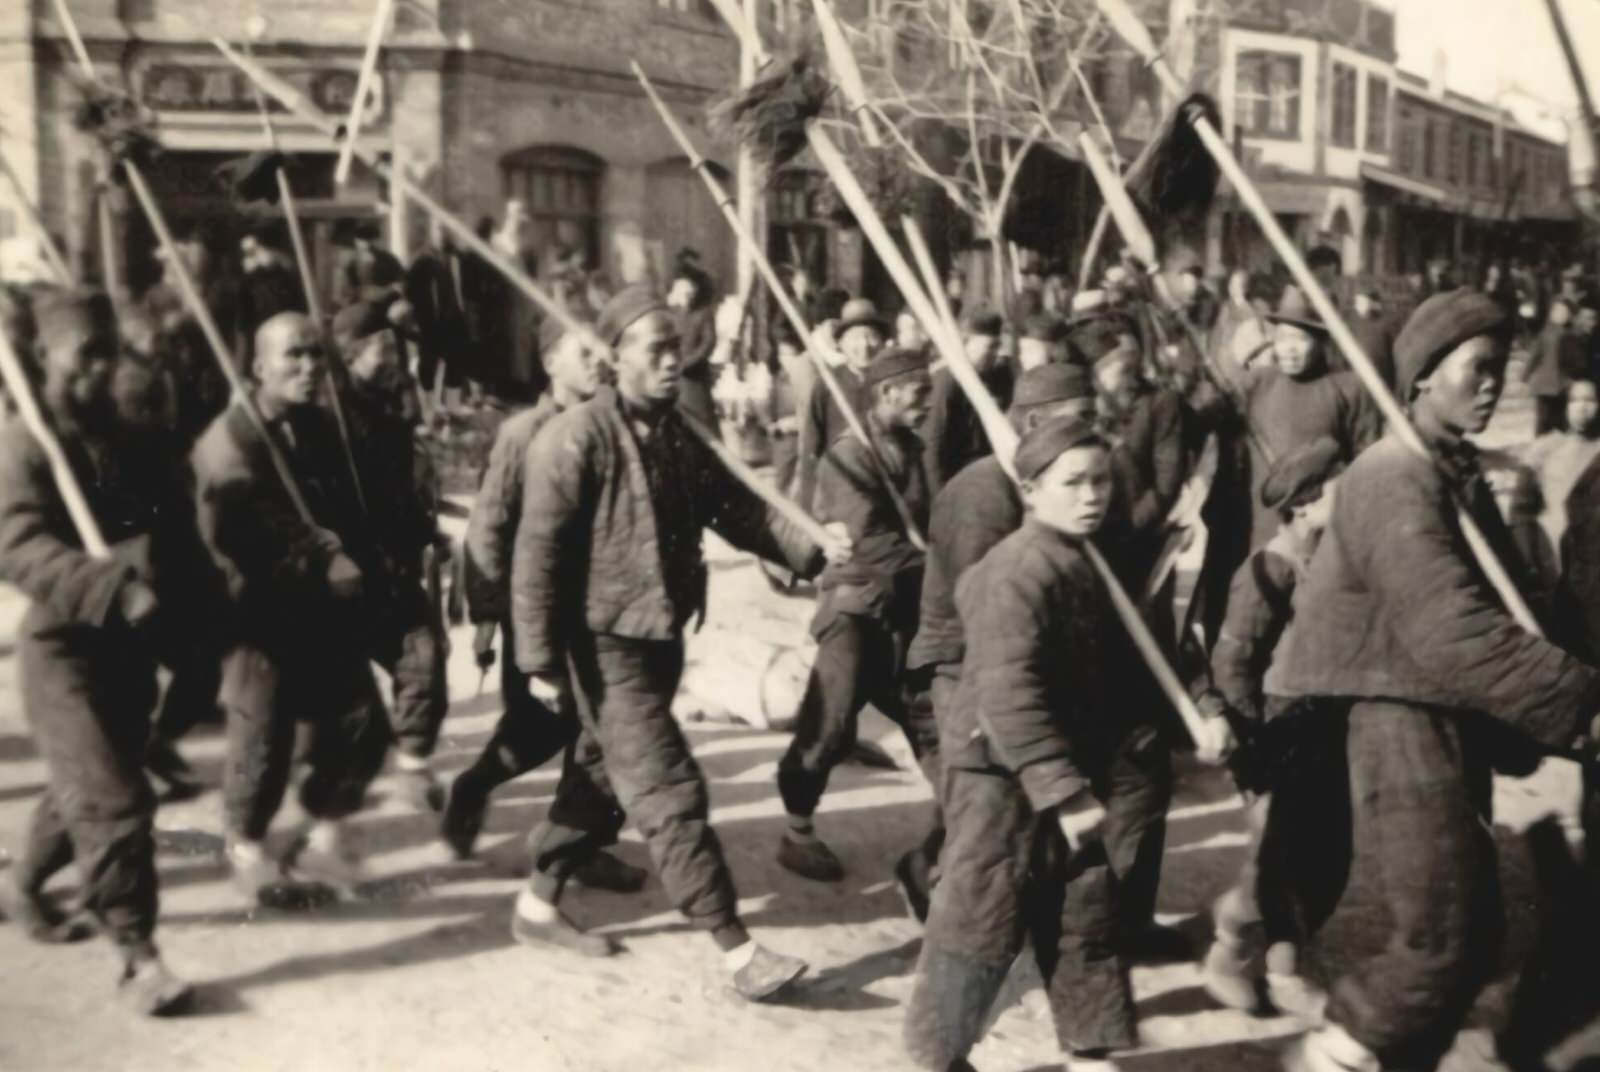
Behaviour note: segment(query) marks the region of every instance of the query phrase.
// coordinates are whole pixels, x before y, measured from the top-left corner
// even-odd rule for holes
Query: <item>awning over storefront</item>
[[[1386,169],[1364,161],[1359,169],[1363,179],[1390,187],[1402,193],[1436,203],[1442,208],[1455,207],[1454,203],[1459,201],[1442,188]]]

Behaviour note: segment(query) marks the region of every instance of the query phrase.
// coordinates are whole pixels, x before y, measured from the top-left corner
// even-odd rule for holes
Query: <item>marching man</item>
[[[711,932],[737,992],[750,1001],[770,999],[806,970],[804,961],[772,952],[754,941],[738,916],[736,892],[718,838],[709,825],[706,783],[670,710],[684,667],[683,627],[704,608],[707,578],[701,550],[702,531],[708,526],[735,545],[813,577],[827,561],[847,562],[851,545],[841,533],[821,548],[739,483],[691,432],[676,407],[681,367],[676,319],[661,300],[647,289],[634,286],[613,297],[598,317],[597,334],[616,351],[616,384],[556,417],[532,445],[524,478],[523,512],[513,555],[512,604],[516,659],[534,697],[548,709],[560,710],[567,690],[600,748],[619,802],[639,827],[670,899],[695,925]],[[512,931],[548,929],[559,917],[549,891],[533,882],[517,898]]]

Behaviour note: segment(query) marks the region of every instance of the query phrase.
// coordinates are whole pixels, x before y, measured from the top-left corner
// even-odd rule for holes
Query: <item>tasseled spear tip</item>
[[[774,59],[754,81],[715,105],[710,112],[712,127],[730,136],[753,153],[758,162],[770,169],[776,169],[796,157],[806,147],[806,125],[822,113],[832,88],[829,81],[807,54],[802,53],[789,60]]]
[[[160,152],[160,145],[153,131],[155,115],[128,93],[73,69],[68,75],[83,96],[73,116],[74,128],[89,134],[99,141],[113,161],[129,160],[135,163],[146,163]]]
[[[1197,93],[1187,98],[1174,114],[1170,124],[1161,133],[1161,140],[1142,181],[1134,192],[1136,197],[1163,219],[1189,218],[1204,212],[1215,195],[1219,176],[1218,167],[1193,128],[1195,116],[1203,117],[1220,130],[1220,113],[1216,102],[1208,95]]]

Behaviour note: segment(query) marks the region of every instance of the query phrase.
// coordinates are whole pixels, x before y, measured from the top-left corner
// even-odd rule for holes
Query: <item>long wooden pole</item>
[[[808,145],[826,171],[904,297],[910,309],[939,348],[958,385],[963,389],[977,414],[998,460],[1009,476],[1016,479],[1012,459],[1019,438],[978,376],[962,349],[950,339],[941,316],[889,234],[882,220],[832,140],[815,122],[807,126]],[[1108,572],[1103,576],[1108,587],[1122,594],[1121,602],[1113,601],[1137,646],[1196,742],[1204,740],[1203,717],[1170,668],[1114,576]],[[731,0],[713,0],[714,4],[741,38],[753,38],[753,28],[743,23]],[[907,222],[908,240],[914,242],[922,238],[913,220]]]
[[[36,401],[28,377],[5,332],[0,332],[0,375],[25,427],[46,456],[54,482],[61,496],[72,524],[86,553],[97,559],[110,558],[110,551],[81,487],[62,447]]]
[[[300,222],[293,187],[284,166],[273,169],[309,314],[324,341],[330,368],[324,384],[356,495],[363,514],[370,513],[355,457],[348,423],[340,393],[342,375],[341,356],[335,352],[329,324],[324,319],[320,296]],[[279,146],[275,125],[260,87],[252,81],[251,86],[270,151],[277,154]],[[248,54],[251,46],[247,43],[245,49]]]
[[[234,394],[234,398],[265,443],[271,462],[297,512],[307,524],[316,524],[291,470],[266,425],[265,421],[233,363],[212,315],[187,266],[177,252],[174,239],[157,202],[136,162],[126,158],[121,163],[130,185],[155,231],[184,298],[207,340],[215,359]],[[65,0],[54,0],[58,18],[86,75],[92,80],[94,73],[92,61]]]
[[[419,205],[461,242],[502,273],[525,296],[600,353],[611,354],[613,349],[588,326],[575,318],[565,306],[551,298],[517,266],[437,202],[401,171],[389,168],[373,153],[356,145],[356,154]],[[743,484],[786,519],[801,529],[815,542],[824,545],[832,543],[835,538],[800,507],[765,483],[723,443],[711,429],[680,408],[677,414],[691,430]],[[306,102],[298,91],[217,37],[210,38],[212,45],[298,118],[334,137],[338,127]]]
[[[802,341],[821,382],[842,414],[851,432],[864,446],[884,479],[908,539],[921,550],[926,550],[926,542],[902,494],[889,477],[876,444],[862,423],[853,402],[838,381],[826,357],[821,351],[801,312],[725,190],[711,172],[707,161],[698,151],[638,63],[633,62],[633,73],[656,109],[669,132],[700,176],[750,260]]]
[[[1429,458],[1431,452],[1343,319],[1341,313],[1311,271],[1216,128],[1200,112],[1191,110],[1187,117],[1202,142],[1291,273],[1395,434],[1411,449]],[[1537,619],[1470,513],[1464,508],[1457,510],[1463,536],[1483,572],[1513,617],[1530,633],[1543,635]],[[1147,29],[1123,0],[1098,0],[1101,9],[1121,37],[1146,59],[1169,90],[1181,94],[1181,84],[1151,40]]]
[[[12,187],[15,196],[34,231],[42,253],[61,285],[71,285],[73,277],[65,259],[45,224],[39,212],[8,159],[0,152],[0,169]]]
[[[366,107],[376,69],[380,48],[393,11],[393,0],[377,0],[376,9],[369,30],[350,111],[345,124],[345,135],[341,142],[335,172],[335,184],[342,188],[348,181],[355,145],[361,131],[362,115]]]

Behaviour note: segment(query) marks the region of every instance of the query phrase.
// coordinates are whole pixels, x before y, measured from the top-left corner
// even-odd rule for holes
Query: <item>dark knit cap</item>
[[[1037,312],[1025,317],[1021,327],[1021,334],[1023,338],[1051,344],[1057,343],[1067,338],[1067,325],[1062,319],[1048,312]]]
[[[1344,463],[1339,444],[1331,437],[1323,436],[1292,450],[1280,459],[1268,474],[1259,491],[1262,506],[1274,510],[1294,507],[1315,499],[1326,482],[1342,468]]]
[[[33,317],[38,345],[48,351],[72,334],[87,329],[94,335],[114,341],[117,337],[116,323],[111,299],[104,291],[88,288],[53,288],[40,292],[33,300]]]
[[[961,326],[964,334],[970,336],[999,336],[1004,331],[1004,320],[1000,313],[993,308],[985,305],[975,305],[963,314]]]
[[[868,364],[862,375],[863,384],[869,388],[902,377],[919,373],[927,374],[931,362],[923,350],[890,346],[883,351]]]
[[[1437,294],[1423,302],[1410,317],[1394,343],[1397,394],[1402,403],[1409,400],[1417,383],[1426,378],[1443,359],[1468,340],[1485,334],[1507,340],[1513,327],[1513,319],[1508,309],[1475,288],[1462,288]]]
[[[1013,407],[1021,409],[1094,396],[1093,386],[1088,371],[1080,365],[1056,363],[1050,363],[1023,372],[1017,381],[1012,400]]]
[[[615,346],[629,326],[648,315],[657,312],[670,313],[669,306],[647,285],[637,284],[625,288],[612,297],[599,312],[596,328],[597,334],[607,345]]]
[[[1034,480],[1069,449],[1087,444],[1106,445],[1093,422],[1082,418],[1064,416],[1045,421],[1028,432],[1022,437],[1013,460],[1017,478],[1023,481]]]

